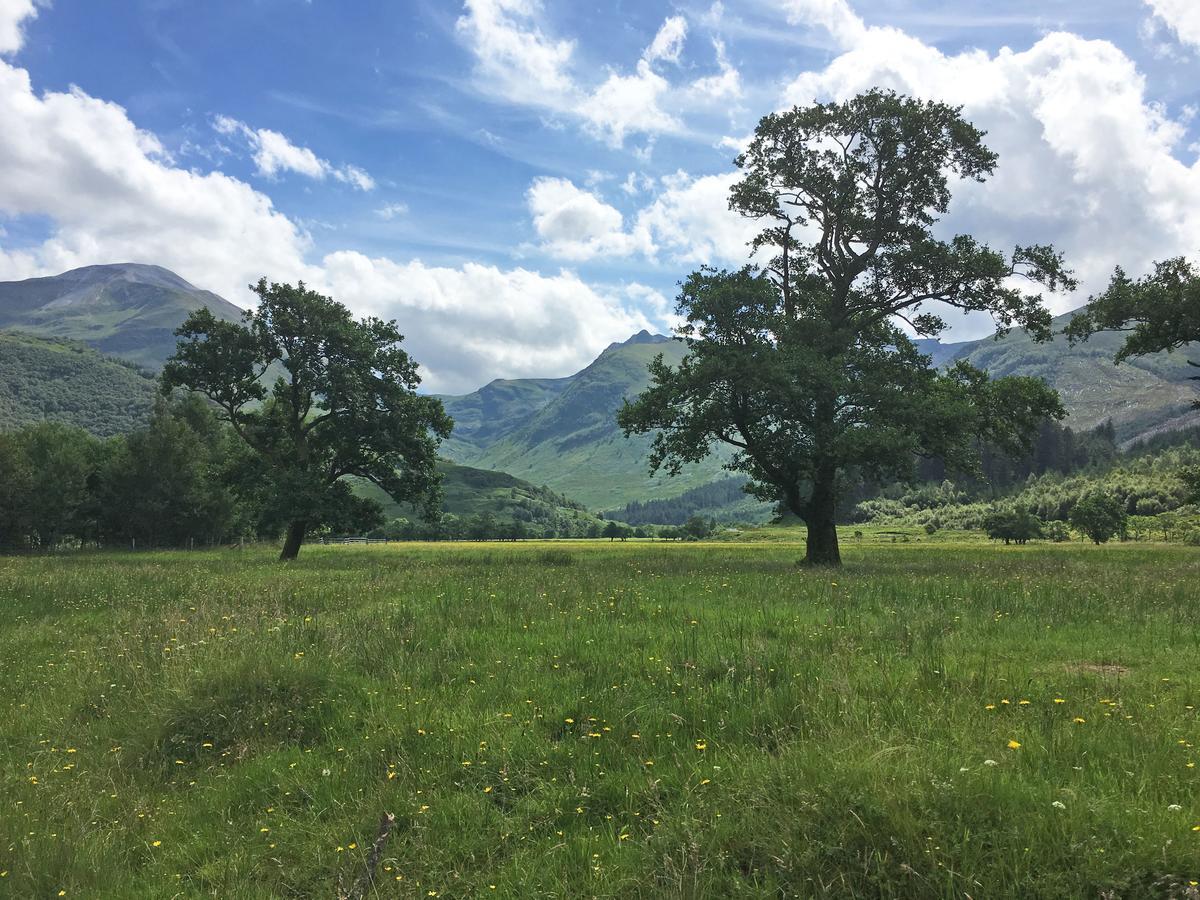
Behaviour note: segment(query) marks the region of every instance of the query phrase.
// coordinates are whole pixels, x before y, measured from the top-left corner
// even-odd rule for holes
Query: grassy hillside
[[[218,318],[235,319],[242,311],[215,294],[197,288],[170,271],[156,266],[120,264],[87,267],[50,277],[0,283],[0,328],[17,329],[38,335],[82,341],[99,350],[156,370],[174,350],[177,342],[173,332],[193,310],[207,306]]]
[[[0,430],[12,430],[42,421],[57,422],[79,426],[98,436],[105,437],[130,431],[146,422],[154,402],[156,385],[153,379],[132,365],[101,354],[81,343],[41,338],[21,333],[0,331]]]
[[[443,513],[466,519],[490,513],[498,522],[519,521],[542,524],[560,519],[590,523],[600,521],[581,504],[548,489],[536,486],[506,473],[486,470],[440,461],[439,468],[443,477]],[[380,502],[388,518],[406,518],[414,521],[418,514],[411,506],[397,503],[378,487],[361,481],[356,487],[359,492]]]
[[[615,423],[615,413],[624,398],[636,395],[648,385],[647,365],[660,352],[670,362],[679,362],[685,350],[681,343],[643,334],[628,342],[610,347],[587,368],[541,392],[536,403],[516,404],[524,413],[511,420],[516,427],[485,433],[470,430],[459,435],[460,443],[449,445],[446,452],[458,462],[507,472],[537,484],[544,484],[598,510],[616,509],[632,501],[671,497],[728,475],[721,468],[722,456],[717,456],[673,479],[663,475],[651,478],[647,470],[649,438],[625,438]],[[462,409],[471,410],[481,404],[480,392],[466,397],[443,397],[448,412],[457,419]]]
[[[14,897],[334,897],[363,872],[384,812],[397,816],[380,858],[376,897],[862,897],[1183,898],[1200,872],[1200,647],[1195,639],[1200,556],[1186,548],[1051,546],[1004,548],[955,543],[846,546],[848,568],[836,576],[796,569],[797,544],[556,544],[307,548],[296,563],[280,567],[269,551],[0,558],[0,893]]]

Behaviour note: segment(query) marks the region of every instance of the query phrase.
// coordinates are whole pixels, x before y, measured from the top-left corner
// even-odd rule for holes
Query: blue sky
[[[1094,291],[1118,262],[1136,271],[1158,257],[1200,250],[1200,170],[1196,166],[1200,96],[1200,5],[1187,0],[936,3],[925,0],[734,0],[697,2],[534,0],[364,0],[56,1],[0,0],[0,120],[18,123],[0,142],[0,278],[26,277],[95,262],[154,261],[244,304],[244,284],[257,274],[318,284],[357,310],[398,318],[433,388],[464,391],[497,376],[562,375],[585,363],[604,345],[642,327],[666,329],[674,283],[701,262],[738,265],[751,227],[723,209],[732,158],[760,115],[783,106],[845,96],[877,84],[963,104],[1001,152],[1000,174],[988,189],[966,188],[944,227],[974,232],[996,243],[1054,241]],[[955,321],[951,338],[979,336],[987,323]],[[1053,300],[1059,311],[1081,303],[1084,295]]]

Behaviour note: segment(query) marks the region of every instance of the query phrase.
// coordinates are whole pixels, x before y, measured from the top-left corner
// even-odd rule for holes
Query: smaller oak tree
[[[996,507],[984,518],[983,527],[989,538],[993,540],[1003,540],[1005,545],[1012,543],[1023,546],[1030,540],[1039,539],[1044,536],[1043,522],[1025,506]]]
[[[448,436],[453,424],[436,398],[417,395],[418,367],[400,347],[403,338],[395,324],[372,317],[356,321],[345,306],[304,286],[269,283],[264,278],[250,288],[259,298],[258,308],[245,312],[241,323],[218,320],[207,308],[195,311],[176,332],[181,341],[162,373],[164,392],[181,386],[209,397],[252,453],[252,468],[267,519],[287,524],[281,560],[295,559],[307,531],[322,524],[378,524],[379,505],[354,497],[345,479],[352,476],[371,481],[399,502],[421,504],[427,517],[436,517],[440,504],[440,475],[435,465],[439,440]],[[278,372],[269,390],[266,379]]]
[[[1117,536],[1124,536],[1127,528],[1128,515],[1121,501],[1113,495],[1103,492],[1093,492],[1083,497],[1075,504],[1070,513],[1069,520],[1071,525],[1098,545],[1102,544]]]

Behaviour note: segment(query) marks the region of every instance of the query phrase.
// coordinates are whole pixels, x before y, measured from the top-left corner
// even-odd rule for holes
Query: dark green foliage
[[[154,381],[134,365],[99,353],[81,343],[43,338],[16,332],[0,332],[0,429],[9,430],[44,421],[80,426],[100,438],[127,432],[145,423],[153,406],[156,386]]]
[[[265,516],[288,526],[281,559],[294,559],[308,530],[325,524],[339,531],[350,526],[374,527],[383,521],[379,505],[354,496],[343,479],[351,476],[369,480],[397,500],[420,502],[429,518],[438,515],[439,498],[436,453],[439,440],[449,435],[452,423],[437,399],[417,395],[417,366],[399,346],[403,339],[395,324],[370,317],[356,322],[344,305],[304,287],[261,281],[251,289],[260,297],[257,309],[244,314],[242,323],[220,321],[205,308],[193,313],[178,331],[181,339],[175,356],[164,366],[163,387],[185,387],[208,396],[258,458],[259,497]],[[261,379],[273,367],[283,371],[268,392]]]
[[[1114,537],[1124,536],[1126,530],[1128,515],[1120,499],[1110,494],[1100,491],[1096,491],[1085,496],[1076,503],[1070,514],[1069,521],[1073,527],[1084,534],[1097,545],[1105,543]]]
[[[693,516],[686,521],[679,531],[683,537],[694,540],[702,540],[712,535],[716,528],[715,523],[711,520],[707,520],[699,516]]]
[[[1175,350],[1200,340],[1200,274],[1186,258],[1179,257],[1156,264],[1153,274],[1134,280],[1118,267],[1107,290],[1090,300],[1088,306],[1070,322],[1064,332],[1072,340],[1086,340],[1096,332],[1107,331],[1123,332],[1127,335],[1115,358],[1118,363],[1134,357]],[[1200,369],[1200,363],[1190,363]]]
[[[616,519],[632,524],[654,524],[681,525],[694,515],[706,515],[724,522],[761,522],[769,518],[769,508],[748,496],[745,490],[746,478],[723,478],[701,487],[691,489],[673,498],[632,502],[610,513]]]
[[[96,531],[96,496],[94,490],[106,450],[105,445],[82,430],[59,424],[46,423],[8,434],[0,434],[0,546],[18,549],[52,549],[66,543],[77,543],[94,538]]]
[[[995,508],[984,520],[984,529],[991,540],[1002,540],[1007,545],[1011,543],[1022,545],[1033,539],[1039,539],[1044,536],[1043,522],[1027,508],[1022,506],[1004,506]]]
[[[160,398],[148,425],[125,436],[100,441],[81,429],[59,424],[40,424],[0,436],[0,549],[39,550],[95,545],[143,548],[201,546],[262,533],[257,508],[236,490],[232,476],[242,459],[236,438],[198,397],[185,397],[170,401]]]
[[[1044,531],[1044,536],[1048,539],[1057,543],[1061,543],[1070,540],[1070,534],[1069,530],[1063,522],[1057,521],[1053,521],[1046,525]]]
[[[235,530],[239,500],[228,485],[226,475],[234,452],[233,437],[198,396],[191,395],[172,402],[160,400],[147,427],[114,443],[100,473],[98,490],[100,531],[108,541],[134,542],[144,547],[174,547],[221,542]]]
[[[942,242],[931,228],[949,206],[949,176],[983,181],[997,160],[956,108],[873,90],[844,103],[821,104],[763,117],[748,150],[736,160],[744,175],[731,191],[730,208],[764,224],[753,248],[774,254],[763,276],[748,268],[734,273],[703,269],[685,280],[677,302],[689,355],[675,368],[659,359],[650,367],[652,386],[617,416],[626,434],[655,434],[650,468],[673,472],[705,458],[718,443],[734,449],[727,467],[750,476],[752,493],[803,519],[808,528],[808,564],[840,564],[834,517],[850,480],[912,480],[916,456],[939,456],[955,469],[976,468],[976,441],[988,442],[1009,450],[1029,447],[1039,421],[1065,415],[1056,394],[1035,378],[990,379],[965,361],[938,372],[895,323],[905,320],[921,338],[935,337],[946,325],[926,304],[990,314],[1000,334],[1019,325],[1041,340],[1050,338],[1050,317],[1039,297],[1013,288],[1014,275],[1052,290],[1074,284],[1059,255],[1047,247],[1018,247],[1008,257],[963,234]]]

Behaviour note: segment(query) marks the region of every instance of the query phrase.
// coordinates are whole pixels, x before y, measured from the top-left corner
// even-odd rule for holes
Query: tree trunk
[[[280,561],[290,561],[296,559],[307,530],[307,523],[303,521],[295,521],[289,526],[283,548],[280,557]]]
[[[836,468],[831,471],[819,472],[813,483],[812,491],[803,516],[807,529],[806,556],[803,563],[808,566],[840,566],[841,562],[836,525]]]

